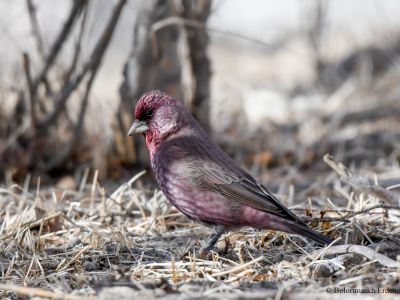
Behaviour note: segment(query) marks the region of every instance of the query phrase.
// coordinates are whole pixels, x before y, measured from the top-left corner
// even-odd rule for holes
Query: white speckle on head
[[[175,107],[171,106],[164,106],[157,110],[156,115],[154,119],[155,124],[156,122],[156,127],[159,132],[161,136],[172,132],[178,124],[178,120],[179,114],[178,110]]]

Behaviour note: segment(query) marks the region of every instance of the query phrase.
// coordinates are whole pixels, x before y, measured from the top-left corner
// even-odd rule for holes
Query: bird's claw
[[[202,259],[207,259],[211,254],[210,250],[206,248],[202,248],[199,253],[199,258]]]

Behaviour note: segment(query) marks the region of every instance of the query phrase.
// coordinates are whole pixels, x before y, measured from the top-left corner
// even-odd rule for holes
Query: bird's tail
[[[334,241],[331,238],[327,237],[308,227],[303,225],[296,224],[294,223],[291,227],[293,233],[301,235],[311,239],[322,245],[328,245]]]

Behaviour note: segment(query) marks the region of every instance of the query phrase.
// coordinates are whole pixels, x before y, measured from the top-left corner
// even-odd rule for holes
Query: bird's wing
[[[228,156],[218,147],[208,140],[203,140],[192,138],[179,138],[174,140],[170,148],[170,154],[179,160],[178,165],[181,167],[185,177],[193,184],[200,188],[213,191],[239,204],[270,213],[281,217],[288,218],[301,224],[304,224],[296,215],[280,203],[280,201],[274,196],[252,176],[235,164],[233,160]]]
[[[226,170],[219,165],[218,161],[213,161],[211,164],[208,160],[204,165],[195,171],[196,177],[196,181],[203,187],[214,191],[224,196],[245,206],[247,206],[273,214],[282,217],[291,219],[297,222],[303,223],[297,216],[280,203],[280,201],[256,180],[242,170],[240,175],[236,173],[232,174],[230,170]]]

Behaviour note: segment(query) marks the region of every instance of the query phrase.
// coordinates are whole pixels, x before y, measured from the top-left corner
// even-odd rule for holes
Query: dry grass
[[[334,245],[319,251],[317,245],[297,236],[249,229],[227,234],[225,240],[220,241],[216,250],[206,258],[200,258],[199,251],[209,237],[211,230],[188,220],[168,204],[162,193],[144,188],[141,184],[140,173],[110,194],[96,182],[96,175],[89,183],[85,175],[77,190],[61,190],[29,186],[28,180],[23,187],[16,185],[0,188],[0,296],[14,298],[16,294],[52,299],[94,299],[144,297],[148,298],[161,297],[168,299],[179,295],[183,298],[204,297],[237,299],[248,296],[254,299],[269,297],[280,298],[312,292],[320,297],[331,297],[326,291],[328,287],[367,288],[399,288],[399,266],[400,209],[393,203],[387,203],[370,191],[352,191],[348,185],[341,185],[337,176],[327,172],[325,181],[342,199],[344,204],[338,205],[329,199],[319,199],[319,203],[324,202],[327,209],[321,212],[307,202],[306,207],[296,210],[299,215],[306,213],[313,227],[317,227],[329,235],[356,246]],[[396,186],[385,190],[395,195]]]

